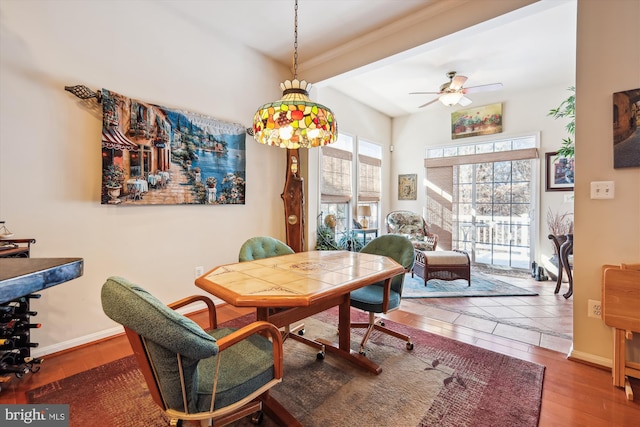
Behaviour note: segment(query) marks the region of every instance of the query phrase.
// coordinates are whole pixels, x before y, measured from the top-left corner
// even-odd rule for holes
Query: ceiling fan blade
[[[419,106],[418,108],[422,108],[434,103],[438,101],[439,98],[436,98],[426,103]]]
[[[468,93],[475,93],[495,90],[499,89],[503,87],[503,83],[494,83],[492,84],[482,85],[463,88],[463,93],[467,94]]]
[[[464,106],[470,105],[472,102],[472,100],[464,96],[458,101],[458,103],[459,105]]]
[[[435,95],[442,93],[440,92],[410,92],[409,94],[413,95],[416,94],[437,94]]]
[[[465,76],[460,76],[456,75],[452,80],[450,85],[450,89],[457,90],[461,88],[468,78]]]

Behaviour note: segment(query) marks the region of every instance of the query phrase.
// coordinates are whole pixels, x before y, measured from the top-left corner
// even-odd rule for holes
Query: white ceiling
[[[544,0],[423,45],[323,82],[312,82],[318,87],[331,87],[391,117],[421,112],[417,107],[432,99],[436,95],[408,95],[416,91],[437,91],[447,80],[446,73],[451,70],[468,77],[465,87],[500,82],[505,86],[500,91],[467,95],[475,104],[497,102],[505,98],[500,94],[515,91],[532,91],[542,87],[575,82],[576,0]],[[293,54],[294,0],[217,0],[209,1],[187,0],[167,0],[158,4],[169,9],[171,13],[218,34],[246,45],[283,64],[291,67]],[[466,0],[299,0],[298,19],[298,38],[299,66],[309,59],[336,49],[345,43],[423,11],[427,8],[448,7],[455,3],[464,4]],[[449,108],[437,103],[424,108]]]

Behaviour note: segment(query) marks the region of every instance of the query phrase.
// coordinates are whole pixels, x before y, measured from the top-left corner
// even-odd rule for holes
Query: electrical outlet
[[[601,301],[592,300],[588,300],[588,317],[601,319],[602,315],[602,310]]]
[[[195,267],[195,277],[197,278],[203,275],[204,273],[204,267],[202,266],[199,266]]]

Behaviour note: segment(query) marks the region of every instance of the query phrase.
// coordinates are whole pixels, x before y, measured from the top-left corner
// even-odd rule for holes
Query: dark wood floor
[[[483,332],[433,319],[405,310],[398,310],[387,315],[389,319],[430,332],[522,359],[546,365],[540,426],[607,426],[640,426],[640,382],[634,380],[636,401],[627,401],[623,390],[612,386],[611,371],[568,360],[564,353],[513,340],[490,333]],[[29,390],[59,379],[87,370],[132,353],[124,335],[46,357],[40,371],[1,385],[0,403],[26,403],[25,393]],[[223,305],[217,308],[220,323],[250,312]],[[201,316],[196,315],[193,320],[202,321]]]

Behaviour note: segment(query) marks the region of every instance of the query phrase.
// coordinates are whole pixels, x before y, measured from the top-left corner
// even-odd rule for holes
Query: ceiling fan
[[[464,95],[472,93],[495,90],[502,88],[502,83],[497,83],[474,86],[464,88],[463,85],[468,78],[466,76],[458,75],[455,71],[447,72],[447,77],[451,80],[441,85],[439,92],[412,92],[409,94],[432,94],[440,96],[418,107],[421,108],[429,105],[439,100],[446,106],[453,106],[457,104],[464,106],[468,105],[472,103],[471,99],[468,98]]]

